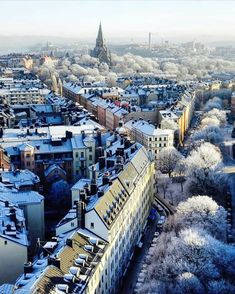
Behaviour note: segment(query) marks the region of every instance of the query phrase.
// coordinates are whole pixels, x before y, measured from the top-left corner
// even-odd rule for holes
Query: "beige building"
[[[116,129],[121,133],[126,131],[129,137],[133,140],[138,142],[144,146],[154,159],[156,159],[158,153],[165,147],[170,147],[174,145],[174,131],[172,130],[167,130],[169,129],[164,130],[160,129],[149,123],[141,119],[137,120],[131,120],[126,123],[124,128],[122,128]]]

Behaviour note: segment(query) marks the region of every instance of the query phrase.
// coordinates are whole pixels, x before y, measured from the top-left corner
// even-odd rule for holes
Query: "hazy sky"
[[[226,39],[235,40],[235,0],[227,1],[221,0],[215,1],[211,0],[205,1],[201,0],[193,1],[187,0],[183,1],[173,0],[175,1],[145,0],[131,1],[109,0],[103,1],[95,0],[91,1],[87,0],[80,1],[60,0],[43,0],[39,1],[33,0],[24,1],[18,0],[0,0],[0,35],[15,35],[19,36],[23,35],[58,36],[64,37],[91,38],[96,38],[98,25],[100,20],[102,21],[103,29],[107,41],[117,38],[124,38],[131,39],[147,37],[150,30],[154,34],[153,37],[160,38],[182,37],[200,39],[209,36],[215,39]]]

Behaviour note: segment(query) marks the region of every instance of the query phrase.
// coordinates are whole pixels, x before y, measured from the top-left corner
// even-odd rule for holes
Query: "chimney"
[[[92,179],[90,187],[90,194],[92,195],[96,195],[98,189],[97,186],[96,179]]]
[[[130,147],[131,145],[130,140],[128,138],[124,138],[124,149],[126,149]]]
[[[96,176],[96,172],[94,164],[92,167],[92,176],[90,188],[90,193],[91,195],[95,195],[96,194],[98,189],[97,190]]]
[[[84,190],[80,190],[79,193],[80,201],[81,201],[85,202],[86,198],[86,192]]]
[[[52,265],[60,269],[61,267],[60,262],[61,264],[61,259],[56,257],[53,257],[49,256],[48,259],[48,265]]]
[[[98,160],[99,164],[99,171],[104,169],[105,167],[105,158],[106,157],[102,156],[101,157],[100,156]]]
[[[107,185],[109,182],[109,173],[104,173],[102,179],[102,185]]]
[[[66,245],[72,248],[73,248],[73,239],[68,238],[67,240],[66,238]]]
[[[97,136],[98,146],[102,146],[102,144],[101,133],[99,129],[97,132]]]
[[[102,197],[104,194],[104,192],[100,190],[98,192],[98,198]]]
[[[77,204],[76,208],[77,216],[78,228],[80,228],[84,229],[85,227],[85,202],[81,201],[78,201]]]
[[[136,149],[135,150],[135,146],[132,146],[131,149],[131,154],[133,154],[134,153]]]
[[[85,136],[85,131],[83,130],[81,131],[82,137],[82,139],[85,139],[86,135]]]
[[[32,262],[27,262],[25,263],[24,264],[24,275],[26,275],[28,273],[32,273],[33,269],[33,267]]]
[[[111,159],[107,159],[106,162],[106,166],[107,168],[114,167],[115,163],[115,161]]]

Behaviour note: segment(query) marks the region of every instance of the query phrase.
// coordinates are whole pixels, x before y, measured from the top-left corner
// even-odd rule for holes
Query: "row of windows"
[[[164,144],[160,143],[158,144],[149,144],[149,147],[157,147],[155,148],[160,147],[166,147],[167,145],[167,143],[162,143]]]
[[[156,141],[159,141],[157,140],[162,141],[162,140],[165,141],[167,140],[167,137],[161,138],[163,137],[155,137],[155,140]],[[149,137],[149,141],[153,141],[154,141],[154,140],[151,139],[153,138]]]

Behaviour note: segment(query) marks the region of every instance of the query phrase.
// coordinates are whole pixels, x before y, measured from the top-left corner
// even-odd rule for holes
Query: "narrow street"
[[[153,237],[154,234],[156,230],[156,224],[155,222],[150,224],[148,230],[147,230],[145,235],[143,238],[143,245],[141,249],[136,249],[139,251],[136,251],[131,262],[126,274],[120,294],[132,294],[134,290],[141,267],[145,257],[151,244]]]
[[[234,168],[230,168],[229,178],[229,182],[231,195],[232,211],[231,210],[232,218],[232,233],[234,241],[235,239],[235,166],[232,167]]]

